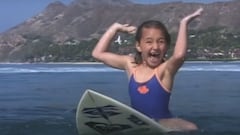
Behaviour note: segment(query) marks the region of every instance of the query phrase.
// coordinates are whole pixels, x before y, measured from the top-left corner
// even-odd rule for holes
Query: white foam
[[[231,63],[227,63],[225,64],[221,63],[221,64],[196,64],[198,65],[191,64],[184,66],[179,70],[182,71],[215,71],[230,72],[240,72],[240,64],[238,63],[239,64],[235,63],[236,64]]]
[[[12,67],[8,68],[0,68],[0,73],[56,73],[73,72],[117,72],[121,71],[116,69],[110,68],[102,68],[86,67],[80,68],[80,67],[78,68],[74,67],[70,68],[72,67],[63,67],[47,68],[17,68]]]
[[[120,70],[116,69],[102,65],[96,64],[83,64],[85,65],[79,64],[80,65],[72,64],[50,64],[52,65],[46,64],[0,64],[0,73],[55,73],[74,72],[123,72]],[[240,72],[240,63],[238,62],[229,62],[225,63],[223,62],[209,63],[205,62],[201,63],[201,62],[192,63],[186,62],[180,69],[180,71],[211,71]]]

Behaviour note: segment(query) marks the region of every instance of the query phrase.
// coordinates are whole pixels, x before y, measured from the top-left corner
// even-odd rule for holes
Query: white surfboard
[[[170,129],[165,128],[158,123],[148,117],[126,105],[106,96],[92,90],[86,90],[81,98],[77,108],[76,115],[76,122],[79,135],[135,135],[139,135],[158,134],[165,133],[170,131]]]

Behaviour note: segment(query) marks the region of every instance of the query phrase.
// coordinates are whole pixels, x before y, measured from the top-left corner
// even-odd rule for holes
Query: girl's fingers
[[[129,25],[131,24],[122,24],[118,23],[116,24],[120,31],[130,33],[131,34],[136,32],[136,27],[134,26]]]
[[[194,12],[193,13],[189,15],[184,18],[183,17],[183,21],[185,21],[189,22],[193,20],[195,18],[201,15],[203,11],[203,8],[200,8]]]
[[[129,28],[128,32],[132,34],[134,34],[136,31],[136,27],[132,26],[130,27]]]
[[[202,14],[203,10],[203,8],[199,8],[198,10],[193,13],[193,16],[198,16]]]

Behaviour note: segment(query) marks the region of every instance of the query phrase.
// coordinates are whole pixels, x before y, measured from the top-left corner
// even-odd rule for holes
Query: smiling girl
[[[183,119],[174,117],[169,110],[169,102],[175,75],[183,63],[186,55],[187,45],[187,28],[188,24],[202,13],[203,9],[201,8],[193,13],[183,18],[180,23],[178,35],[172,56],[168,59],[164,58],[170,45],[170,36],[165,26],[160,22],[155,20],[151,20],[144,22],[136,29],[136,27],[125,24],[114,23],[103,35],[92,52],[93,57],[114,68],[125,70],[129,79],[129,93],[132,107],[158,122],[162,125],[175,131],[186,131],[197,130],[197,126],[193,123]],[[135,56],[123,55],[116,54],[108,51],[111,42],[117,32],[126,32],[130,34],[136,34],[135,38],[136,40],[136,48],[137,52]]]

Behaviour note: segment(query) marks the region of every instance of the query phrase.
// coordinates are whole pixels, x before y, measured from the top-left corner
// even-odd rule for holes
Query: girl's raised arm
[[[178,35],[176,42],[176,43],[173,54],[167,62],[167,69],[171,74],[175,74],[180,67],[183,63],[186,55],[187,47],[187,28],[189,23],[196,18],[202,14],[203,9],[201,8],[200,8],[191,14],[185,17],[181,20],[179,28]]]
[[[127,60],[127,56],[121,55],[116,54],[108,51],[108,49],[114,36],[115,36],[117,32],[126,32],[131,34],[135,33],[136,29],[136,27],[132,26],[127,25],[129,24],[124,24],[124,25],[117,23],[113,23],[115,24],[111,25],[101,38],[92,52],[92,56],[98,60],[112,67],[120,69],[125,69],[126,64]]]

